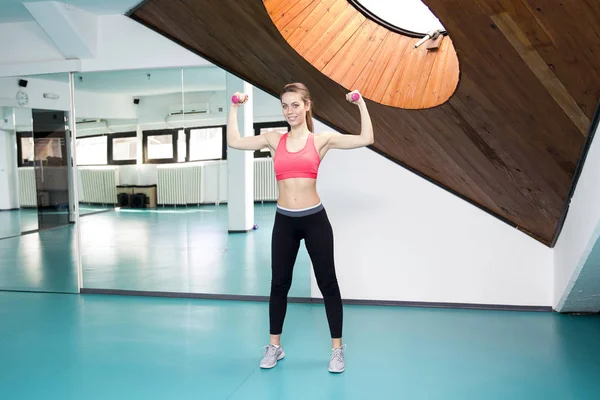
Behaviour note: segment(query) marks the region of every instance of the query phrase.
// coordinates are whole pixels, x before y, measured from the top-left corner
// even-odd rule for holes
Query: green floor
[[[287,356],[272,370],[258,369],[262,347],[268,339],[268,303],[249,302],[127,297],[99,295],[66,295],[0,292],[0,390],[2,399],[145,399],[318,400],[322,399],[501,400],[597,400],[600,392],[600,318],[541,313],[360,306],[345,306],[344,341],[347,345],[347,370],[340,376],[327,372],[330,343],[323,305],[290,304],[282,339]]]
[[[219,294],[268,296],[270,291],[271,269],[271,237],[276,205],[271,203],[262,204],[256,203],[255,208],[255,219],[258,229],[247,233],[228,234],[228,214],[226,205],[212,205],[189,207],[146,209],[128,209],[91,215],[81,218],[81,243],[83,270],[83,287],[89,288]],[[310,261],[303,243],[298,255],[290,297],[310,297]]]

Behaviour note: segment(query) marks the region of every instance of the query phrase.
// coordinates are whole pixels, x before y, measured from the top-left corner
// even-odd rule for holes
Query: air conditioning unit
[[[190,114],[193,115],[202,114],[206,114],[210,113],[210,104],[207,102],[200,103],[195,103],[185,104],[183,108],[180,106],[171,106],[169,109],[169,116],[179,116],[184,114],[186,115]]]

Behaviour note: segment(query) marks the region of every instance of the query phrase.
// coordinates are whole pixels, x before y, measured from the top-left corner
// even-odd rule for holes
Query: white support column
[[[228,178],[228,226],[229,232],[244,232],[252,230],[254,223],[254,156],[252,151],[245,151],[229,148],[227,152]],[[226,80],[227,110],[229,110],[229,103],[234,92],[248,93],[249,101],[242,106],[238,108],[238,120],[240,135],[244,137],[254,135],[253,124],[253,97],[252,86],[231,74],[227,73]]]
[[[18,209],[20,207],[19,200],[18,174],[17,165],[16,135],[13,130],[4,130],[0,128],[0,210]]]

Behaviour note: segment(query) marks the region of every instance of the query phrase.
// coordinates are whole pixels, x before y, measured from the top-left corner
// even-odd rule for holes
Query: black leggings
[[[321,205],[307,211],[291,212],[278,208],[276,213],[274,226],[272,234],[272,277],[269,309],[270,315],[270,334],[275,335],[281,334],[287,308],[287,297],[292,281],[293,270],[301,240],[304,239],[306,247],[312,262],[318,286],[323,296],[330,332],[332,338],[341,338],[343,314],[341,297],[334,266],[334,247],[333,232],[325,210]]]

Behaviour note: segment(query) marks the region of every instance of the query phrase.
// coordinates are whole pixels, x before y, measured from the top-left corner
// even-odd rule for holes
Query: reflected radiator
[[[157,205],[181,205],[212,204],[227,201],[227,161],[214,161],[189,165],[166,165],[157,167]],[[278,191],[271,158],[254,159],[254,201],[273,201],[277,199]]]
[[[185,205],[189,199],[193,198],[193,194],[194,188],[198,185],[193,177],[195,172],[190,171],[192,167],[176,166],[157,167],[157,204],[162,205]]]
[[[117,186],[119,183],[119,172],[118,168],[103,168],[99,169],[89,168],[80,168],[78,171],[79,201],[84,203],[101,204],[117,204]]]
[[[37,194],[35,176],[35,171],[33,167],[22,167],[18,169],[19,188],[20,206],[23,207],[37,207]]]
[[[278,189],[275,177],[275,171],[274,173],[272,158],[260,158],[254,160],[254,201],[273,201],[277,200],[278,193]]]

